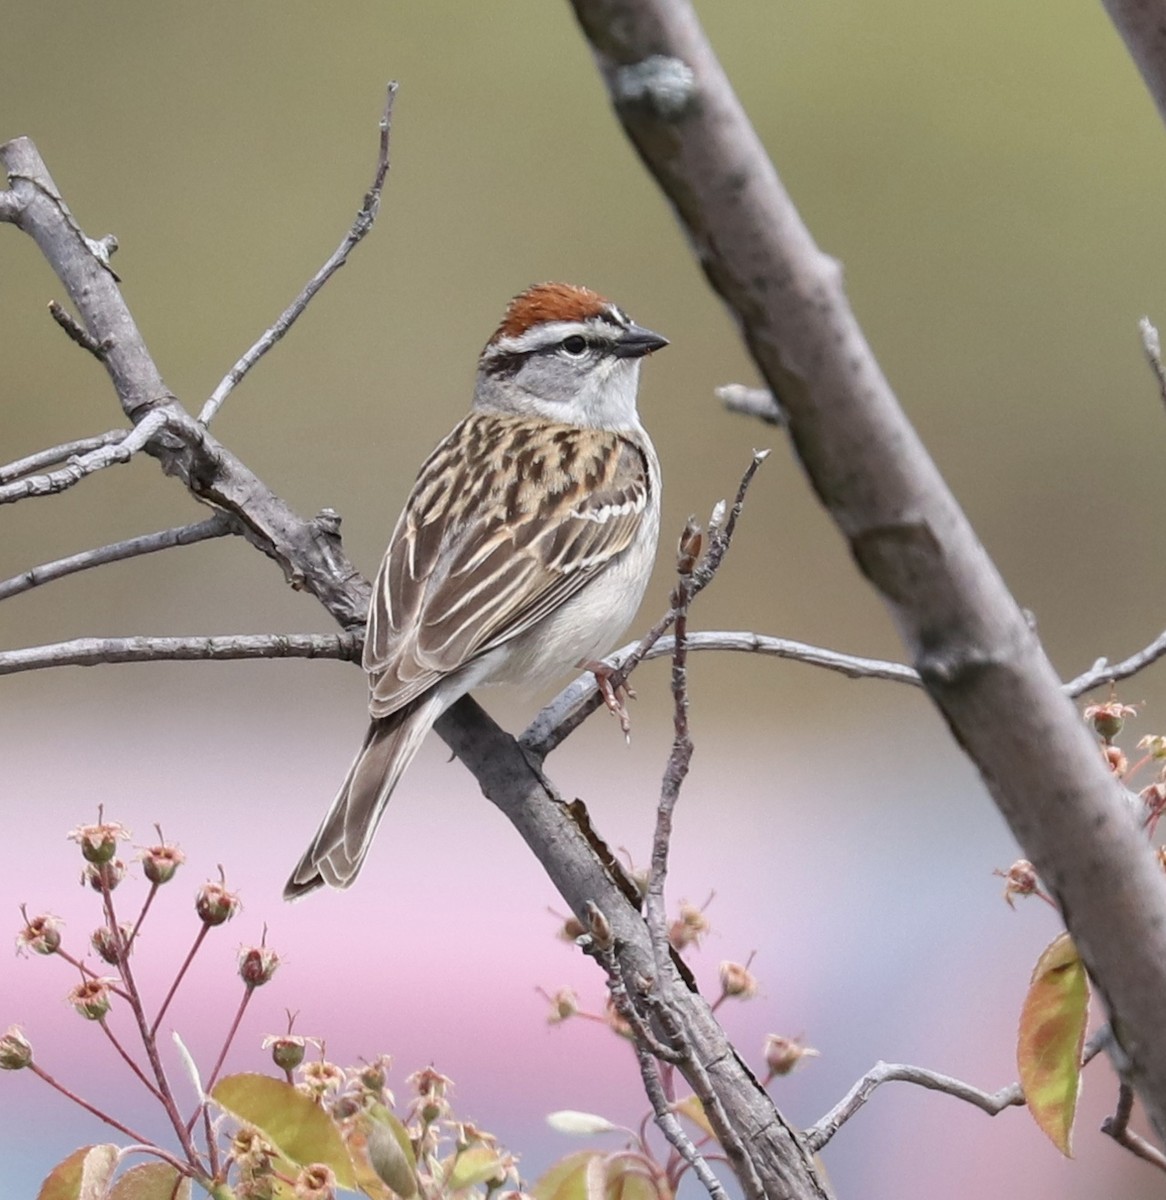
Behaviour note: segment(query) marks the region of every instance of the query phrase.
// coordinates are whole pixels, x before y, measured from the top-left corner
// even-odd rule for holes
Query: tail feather
[[[325,884],[339,889],[352,885],[362,865],[389,798],[400,777],[417,752],[424,737],[445,707],[440,697],[430,693],[388,717],[374,720],[339,792],[310,845],[285,885],[284,899],[296,899]]]

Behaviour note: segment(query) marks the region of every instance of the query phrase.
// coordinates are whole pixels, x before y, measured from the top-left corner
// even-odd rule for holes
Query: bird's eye
[[[561,344],[563,351],[568,355],[572,357],[580,357],[586,353],[588,346],[586,339],[580,335],[573,335],[564,339]]]

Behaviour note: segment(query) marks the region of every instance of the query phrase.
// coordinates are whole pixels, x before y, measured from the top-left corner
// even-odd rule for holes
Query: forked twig
[[[379,209],[384,183],[390,167],[390,139],[392,112],[398,84],[393,81],[388,84],[385,106],[380,121],[380,138],[378,158],[373,181],[351,226],[337,248],[279,317],[240,358],[218,385],[201,410],[198,420],[205,425],[211,422],[229,395],[263,356],[283,338],[317,293],[338,269],[345,264],[349,255],[373,226]]]
[[[721,504],[714,511],[714,518],[710,525],[708,550],[692,574],[690,600],[706,587],[715,575],[730,545],[750,485],[761,464],[769,456],[770,450],[754,451],[752,459],[741,479],[732,507],[721,524]],[[563,742],[603,702],[598,688],[568,709],[558,721],[552,725],[537,718],[519,739],[525,751],[541,759]],[[621,662],[618,671],[612,674],[609,681],[613,689],[618,690],[676,619],[676,610],[671,607]]]

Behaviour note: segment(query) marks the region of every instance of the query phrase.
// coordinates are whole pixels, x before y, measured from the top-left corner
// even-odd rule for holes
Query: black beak
[[[612,348],[612,353],[618,358],[635,358],[644,356],[668,345],[668,339],[650,330],[632,323],[626,329]]]

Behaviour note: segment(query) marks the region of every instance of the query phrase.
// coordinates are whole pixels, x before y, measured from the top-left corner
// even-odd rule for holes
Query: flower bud
[[[233,918],[241,906],[237,895],[228,891],[224,884],[207,881],[196,893],[196,911],[199,918],[205,925],[213,927],[220,925]]]
[[[1015,908],[1014,898],[1036,894],[1039,890],[1039,881],[1034,865],[1027,860],[1021,859],[1013,863],[1006,873],[996,870],[995,874],[1002,876],[1006,881],[1004,897],[1009,906]]]
[[[90,941],[94,950],[103,961],[111,965],[118,965],[119,959],[118,942],[109,926],[101,926],[92,933]],[[123,923],[119,927],[121,945],[125,947],[128,953],[130,946],[132,930],[128,924]]]
[[[818,1056],[818,1051],[803,1045],[800,1037],[796,1038],[787,1038],[773,1033],[766,1036],[764,1055],[767,1068],[772,1076],[785,1076],[797,1067],[803,1058]]]
[[[1112,697],[1107,701],[1101,704],[1087,706],[1084,711],[1084,719],[1092,724],[1096,734],[1107,744],[1121,732],[1126,718],[1138,715],[1136,706],[1122,704]]]
[[[1107,743],[1102,748],[1103,755],[1112,772],[1119,777],[1125,774],[1129,766],[1127,757],[1118,747]]]
[[[109,980],[97,978],[89,978],[84,980],[68,993],[67,998],[78,1013],[89,1020],[100,1021],[107,1015],[111,1006]]]
[[[264,1039],[263,1048],[270,1049],[273,1062],[280,1069],[286,1072],[294,1070],[303,1062],[306,1048],[306,1038],[288,1034]]]
[[[376,1059],[360,1068],[357,1077],[361,1088],[377,1097],[383,1096],[385,1090],[388,1072],[391,1067],[392,1059],[390,1055],[380,1055]]]
[[[576,993],[569,987],[562,987],[550,998],[550,1010],[547,1017],[548,1024],[558,1024],[576,1015],[579,1007]]]
[[[1166,758],[1166,735],[1148,735],[1139,740],[1137,748],[1146,750],[1151,758],[1157,760]]]
[[[701,938],[708,932],[711,926],[703,910],[686,901],[681,901],[679,917],[669,927],[669,941],[674,950],[681,952],[691,945],[699,946]]]
[[[67,835],[68,839],[78,842],[83,856],[88,863],[98,865],[109,863],[115,857],[119,839],[129,837],[129,831],[117,822],[100,822],[96,824],[77,827]]]
[[[89,863],[82,874],[82,882],[87,884],[96,892],[113,891],[125,877],[126,871],[126,864],[120,859],[113,859],[99,864]]]
[[[745,965],[730,961],[722,961],[719,969],[721,986],[724,996],[745,999],[751,999],[758,993],[759,987],[758,981]]]
[[[18,934],[16,940],[17,953],[23,953],[26,949],[41,955],[51,955],[58,950],[61,940],[59,919],[48,914],[41,914],[30,919],[22,906],[22,914],[25,918],[25,925]]]
[[[302,1068],[300,1088],[315,1099],[319,1099],[327,1094],[339,1092],[345,1084],[345,1078],[343,1070],[335,1064],[322,1060],[305,1064]]]
[[[185,855],[177,846],[162,843],[143,850],[140,855],[144,875],[151,884],[160,885],[167,883],[172,879],[178,868],[185,860]]]
[[[3,1036],[0,1036],[0,1070],[20,1070],[30,1065],[33,1059],[32,1047],[17,1026],[10,1026]]]
[[[332,1200],[335,1194],[336,1178],[331,1168],[324,1164],[317,1163],[303,1168],[296,1177],[294,1185],[295,1200]]]
[[[279,965],[280,961],[279,957],[274,951],[262,946],[256,947],[244,947],[240,953],[238,963],[239,975],[248,988],[260,987],[270,981]]]

